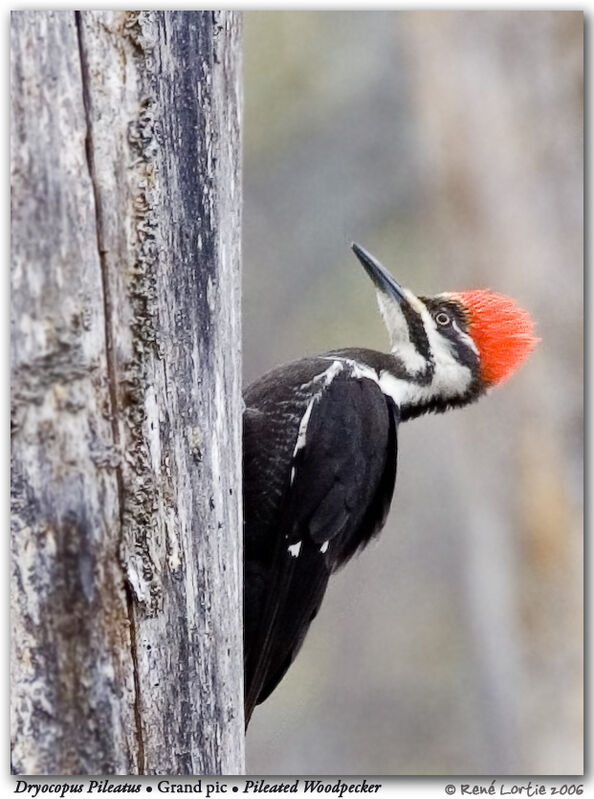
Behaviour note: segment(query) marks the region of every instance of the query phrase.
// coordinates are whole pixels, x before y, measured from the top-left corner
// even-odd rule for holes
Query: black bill
[[[351,247],[377,288],[400,302],[407,301],[403,290],[400,285],[384,267],[368,251],[353,241]]]

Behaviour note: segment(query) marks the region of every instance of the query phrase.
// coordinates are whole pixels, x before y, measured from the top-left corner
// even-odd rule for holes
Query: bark
[[[239,15],[228,12],[47,12],[13,12],[11,25],[12,303],[11,317],[12,443],[12,560],[11,713],[13,772],[33,774],[152,774],[241,773],[243,769],[243,703],[241,629],[241,445],[240,340]]]

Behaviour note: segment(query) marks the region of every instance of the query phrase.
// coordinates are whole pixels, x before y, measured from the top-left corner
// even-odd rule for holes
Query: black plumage
[[[330,575],[381,530],[390,505],[396,474],[398,413],[394,403],[371,378],[354,376],[351,358],[356,352],[347,350],[337,357],[332,353],[277,369],[255,382],[245,393],[244,434],[245,597],[245,683],[247,721],[256,703],[263,701],[280,681],[299,649],[311,622],[319,609]],[[301,424],[311,402],[306,426]]]

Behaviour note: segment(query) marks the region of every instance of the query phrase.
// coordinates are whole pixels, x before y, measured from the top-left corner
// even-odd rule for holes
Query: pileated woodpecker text
[[[377,289],[379,306],[390,338],[390,351],[386,353],[365,349],[334,350],[280,367],[259,378],[245,392],[243,448],[244,510],[244,647],[246,724],[256,704],[265,700],[278,684],[293,661],[320,606],[330,575],[382,530],[391,503],[396,477],[398,424],[427,412],[438,412],[472,403],[488,388],[506,379],[536,345],[531,317],[510,298],[483,289],[419,297],[403,287],[362,246],[351,246]]]

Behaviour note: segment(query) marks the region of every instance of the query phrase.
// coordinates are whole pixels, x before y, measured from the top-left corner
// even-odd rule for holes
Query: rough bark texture
[[[224,12],[17,12],[12,14],[12,377],[13,405],[12,494],[12,770],[28,774],[85,773],[241,773],[243,769],[242,657],[241,653],[240,346],[239,16]]]

